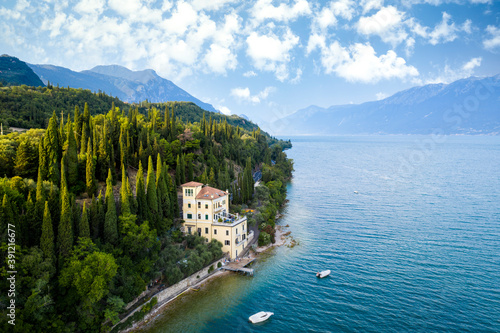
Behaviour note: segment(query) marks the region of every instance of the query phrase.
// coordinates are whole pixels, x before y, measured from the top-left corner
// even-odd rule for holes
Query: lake
[[[292,137],[293,148],[286,153],[295,163],[294,177],[288,187],[289,202],[279,223],[288,226],[299,245],[293,248],[284,246],[274,250],[254,264],[255,276],[249,277],[233,274],[209,281],[199,292],[192,292],[174,301],[158,319],[145,328],[145,332],[434,332],[500,332],[500,137],[475,136],[430,137],[426,136],[340,136],[336,137]],[[276,314],[264,324],[254,325],[247,322],[249,316],[259,311],[271,311]],[[332,274],[324,279],[316,279],[315,272],[331,268]]]

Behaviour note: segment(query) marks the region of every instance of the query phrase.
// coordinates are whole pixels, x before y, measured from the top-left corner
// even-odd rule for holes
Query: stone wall
[[[224,262],[225,259],[221,259],[195,273],[188,277],[158,293],[153,297],[157,297],[158,303],[160,306],[164,302],[175,296],[185,290],[189,287],[194,285],[206,278],[209,274],[208,271],[212,265],[214,267],[214,271],[217,270],[217,266],[219,262]]]

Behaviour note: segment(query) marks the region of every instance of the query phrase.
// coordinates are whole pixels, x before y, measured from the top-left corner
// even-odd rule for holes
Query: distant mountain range
[[[41,79],[45,83],[67,87],[88,89],[94,92],[100,91],[129,103],[136,102],[136,103],[147,100],[154,103],[170,101],[184,101],[193,102],[203,109],[209,111],[218,112],[211,104],[205,103],[196,98],[177,86],[172,82],[157,75],[155,71],[150,69],[139,71],[133,71],[121,66],[116,65],[104,66],[98,66],[91,69],[78,72],[62,67],[51,65],[39,65],[27,64]]]
[[[26,63],[22,61],[17,58],[9,56],[4,54],[0,56],[0,83],[5,86],[16,85],[40,86],[44,86],[43,82],[40,79]]]
[[[493,134],[500,135],[500,74],[492,77],[482,78],[473,77],[459,80],[449,84],[432,84],[413,88],[399,92],[385,99],[356,105],[343,105],[324,108],[312,105],[274,122],[268,126],[273,129],[273,134],[280,135],[299,135],[372,134],[429,134],[435,131],[447,134]]]

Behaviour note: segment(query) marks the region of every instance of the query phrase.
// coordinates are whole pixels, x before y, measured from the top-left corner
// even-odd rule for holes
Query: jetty
[[[253,276],[254,272],[254,269],[245,267],[252,263],[255,259],[256,258],[246,257],[248,258],[243,258],[236,261],[230,262],[220,268],[224,270],[238,272],[248,275]]]

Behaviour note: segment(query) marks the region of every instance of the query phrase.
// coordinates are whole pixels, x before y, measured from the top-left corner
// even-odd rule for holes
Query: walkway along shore
[[[198,289],[202,283],[204,283],[213,278],[232,273],[222,268],[217,268],[219,262],[222,264],[228,260],[224,258],[217,261],[170,287],[157,293],[152,297],[157,297],[158,302],[153,308],[150,313],[146,314],[142,320],[133,324],[132,326],[119,332],[124,333],[133,332],[154,321],[161,313],[167,309],[166,305],[184,293],[192,289]],[[276,242],[266,246],[258,247],[253,251],[249,245],[249,250],[241,261],[229,263],[233,267],[241,267],[242,268],[257,259],[258,255],[271,249],[286,244],[289,239],[292,243],[296,242],[289,236],[290,232],[283,230],[289,226],[283,226],[277,225],[275,237]],[[123,318],[117,325],[124,322],[137,311],[150,302],[148,301]],[[215,269],[212,273],[207,273],[212,265]],[[254,237],[256,242],[258,237]]]

